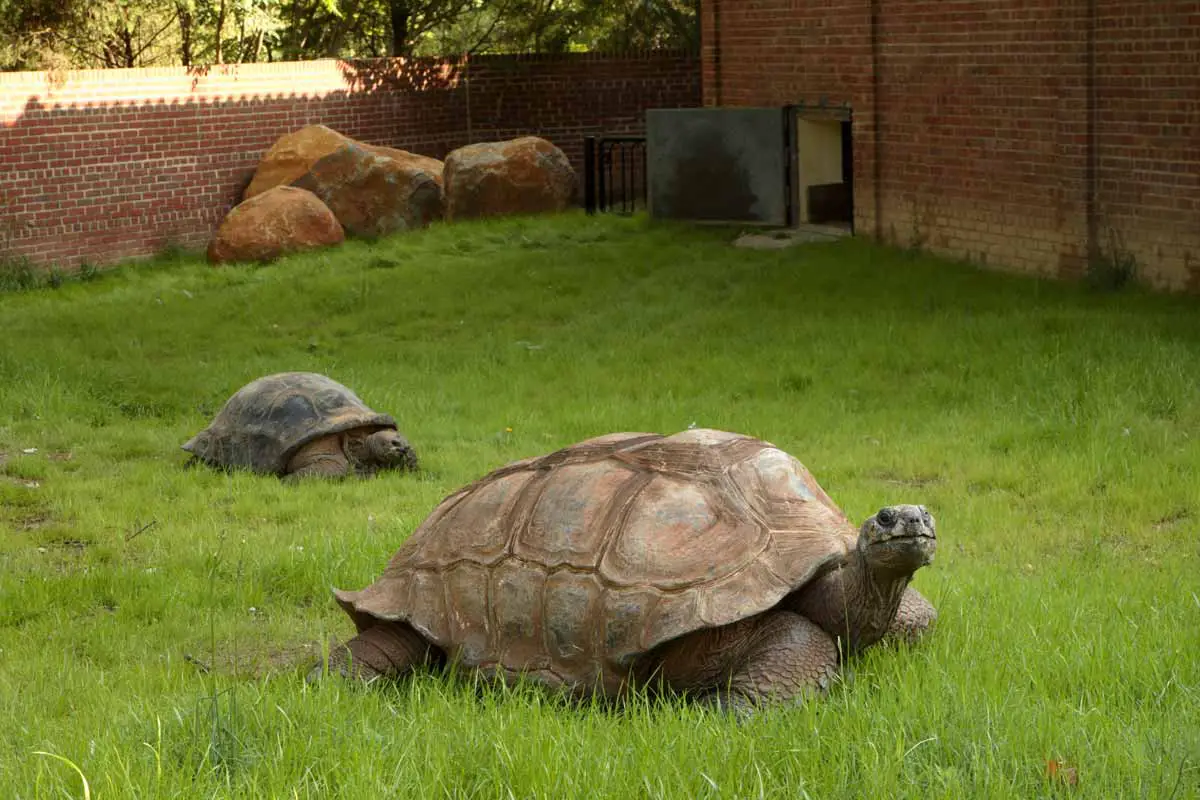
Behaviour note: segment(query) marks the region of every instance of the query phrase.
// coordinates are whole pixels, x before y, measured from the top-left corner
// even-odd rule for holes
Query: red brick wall
[[[307,124],[322,123],[358,139],[443,158],[452,148],[475,141],[529,134],[543,135],[563,148],[579,167],[584,134],[641,130],[645,108],[691,106],[700,104],[698,59],[675,53],[647,53],[627,56],[476,56],[468,64],[425,61],[407,65],[392,61],[351,64],[334,60],[189,69],[177,68],[0,74],[0,258],[27,257],[39,264],[74,265],[84,261],[99,263],[152,253],[167,245],[202,247],[248,181],[260,156],[279,136]]]
[[[818,4],[776,0],[703,0],[703,76],[705,105],[772,105],[827,100],[850,105],[854,113],[856,222],[860,230],[975,261],[1044,274],[1077,275],[1085,269],[1089,247],[1089,218],[1095,246],[1129,251],[1150,283],[1169,288],[1200,288],[1200,2],[1108,0],[854,0]],[[1094,78],[1089,88],[1089,23],[1094,31]]]
[[[477,56],[470,78],[471,139],[477,141],[505,139],[541,131],[568,155],[578,170],[582,167],[583,137],[590,134],[641,134],[644,130],[644,111],[651,108],[693,107],[701,105],[699,59],[695,56],[670,56],[623,59],[580,56],[566,60],[548,56],[527,56],[514,60],[491,56],[482,69]],[[458,98],[464,105],[468,96],[463,91]]]
[[[1200,290],[1200,2],[1173,0],[1097,0],[1096,56],[1097,98],[1096,140],[1098,213],[1102,226],[1115,230],[1139,263],[1156,268],[1164,283]]]

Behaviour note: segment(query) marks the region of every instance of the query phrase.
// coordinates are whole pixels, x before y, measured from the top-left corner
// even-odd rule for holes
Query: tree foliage
[[[98,68],[291,60],[327,57],[353,58],[398,55],[441,55],[468,52],[560,52],[576,50],[617,50],[698,46],[698,0],[0,0],[0,69]]]

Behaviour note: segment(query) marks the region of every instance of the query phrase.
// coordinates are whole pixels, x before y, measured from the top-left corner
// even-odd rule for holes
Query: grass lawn
[[[1200,309],[1194,298],[1115,294],[985,272],[851,240],[765,253],[731,249],[730,233],[570,215],[554,220],[466,224],[290,259],[269,267],[213,269],[183,257],[130,267],[88,282],[0,296],[0,797],[82,797],[85,777],[92,797],[429,797],[1200,798]],[[693,424],[759,435],[799,457],[856,522],[888,502],[924,503],[939,517],[939,554],[914,582],[941,610],[937,631],[920,647],[876,649],[853,663],[827,700],[738,722],[681,703],[639,703],[622,713],[567,707],[532,689],[475,689],[468,680],[426,674],[395,687],[304,686],[301,674],[324,642],[352,631],[327,590],[369,584],[399,544],[445,494],[500,464],[614,430],[678,431]],[[424,460],[420,474],[289,487],[272,478],[183,469],[182,444],[247,380],[280,369],[325,371],[398,420]]]

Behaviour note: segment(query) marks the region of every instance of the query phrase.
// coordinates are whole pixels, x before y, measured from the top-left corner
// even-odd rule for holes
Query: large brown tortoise
[[[416,455],[391,416],[376,412],[364,404],[352,390],[324,375],[308,372],[285,372],[258,378],[235,392],[208,427],[181,446],[198,461],[222,468],[239,468],[283,476],[291,480],[310,476],[336,478],[351,474],[367,475],[383,469],[416,469]]]
[[[878,510],[857,531],[799,461],[765,441],[733,433],[695,428],[668,437],[646,433],[617,433],[588,440],[542,457],[514,462],[447,497],[403,544],[377,582],[358,592],[335,590],[335,598],[357,625],[358,635],[330,652],[329,670],[360,678],[399,677],[420,665],[451,661],[511,680],[523,675],[578,695],[620,696],[638,683],[687,693],[719,707],[745,709],[764,701],[787,701],[825,690],[838,671],[839,655],[858,652],[888,635],[911,639],[931,626],[937,612],[909,583],[915,570],[933,561],[936,523],[921,505],[895,505]]]

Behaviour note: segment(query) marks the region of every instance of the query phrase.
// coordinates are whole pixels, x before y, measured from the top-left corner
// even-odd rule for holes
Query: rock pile
[[[469,145],[450,152],[446,162],[402,150],[357,141],[323,125],[311,125],[279,138],[261,159],[239,205],[231,210],[210,244],[208,254],[210,262],[269,261],[282,254],[340,243],[346,235],[372,238],[425,227],[436,220],[563,211],[572,200],[576,184],[573,168],[560,149],[538,136]]]

